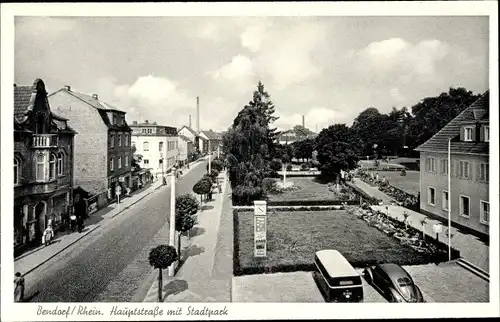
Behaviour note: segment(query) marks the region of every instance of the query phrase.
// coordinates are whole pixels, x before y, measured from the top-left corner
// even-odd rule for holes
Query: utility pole
[[[175,172],[176,170],[175,165],[172,169],[171,176],[171,190],[170,219],[169,226],[170,224],[169,231],[169,242],[170,246],[176,248],[175,235],[175,225],[176,227],[175,220]],[[174,263],[168,267],[168,276],[172,278],[175,274],[175,272],[176,264]],[[179,255],[181,250],[177,250],[177,254]]]
[[[209,161],[208,166],[208,172],[210,175],[211,171],[211,152],[212,154],[210,141],[209,139],[208,144],[208,148],[209,154],[208,163]]]

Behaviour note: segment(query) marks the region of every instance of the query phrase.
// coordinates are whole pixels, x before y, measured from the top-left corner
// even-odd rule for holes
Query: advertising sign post
[[[267,208],[266,201],[254,201],[254,257],[266,257],[267,255]]]

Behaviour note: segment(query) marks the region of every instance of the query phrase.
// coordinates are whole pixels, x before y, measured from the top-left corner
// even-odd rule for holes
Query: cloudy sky
[[[196,96],[200,97],[200,120],[202,129],[224,130],[229,126],[239,110],[251,99],[258,80],[262,80],[276,106],[277,126],[282,129],[301,123],[301,115],[305,115],[307,127],[314,131],[338,122],[350,124],[360,111],[372,105],[385,113],[393,107],[411,106],[424,97],[437,95],[452,86],[463,86],[475,92],[484,92],[488,87],[488,17],[257,17],[253,18],[169,17],[65,18],[15,17],[15,82],[22,85],[31,84],[35,78],[43,78],[50,93],[68,84],[72,90],[90,94],[97,93],[101,99],[127,111],[127,122],[149,120],[179,127],[187,124],[191,113],[193,128],[196,123]]]

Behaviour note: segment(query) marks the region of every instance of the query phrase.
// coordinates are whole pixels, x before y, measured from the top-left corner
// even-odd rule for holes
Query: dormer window
[[[490,136],[489,126],[485,126],[484,129],[484,140],[485,142],[489,142]]]
[[[474,127],[470,126],[466,126],[468,127],[464,127],[464,141],[473,141],[473,135]]]

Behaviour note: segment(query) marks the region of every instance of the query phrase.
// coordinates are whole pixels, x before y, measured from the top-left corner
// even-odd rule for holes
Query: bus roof
[[[354,268],[340,252],[336,250],[322,250],[317,252],[316,253],[316,257],[320,260],[330,277],[345,277],[358,276],[359,274]]]

